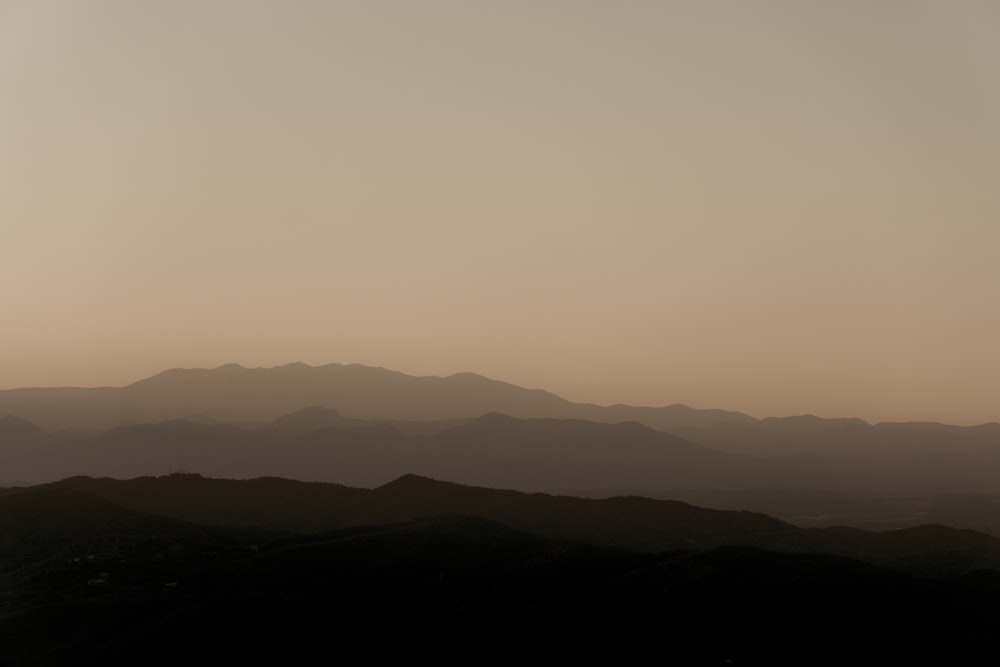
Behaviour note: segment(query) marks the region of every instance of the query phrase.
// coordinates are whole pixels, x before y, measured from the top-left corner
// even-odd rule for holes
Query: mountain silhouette
[[[13,479],[39,482],[80,475],[124,478],[184,471],[231,478],[273,476],[371,487],[381,485],[409,472],[485,486],[529,490],[576,487],[669,486],[701,485],[709,487],[752,486],[773,482],[778,475],[770,464],[747,457],[715,451],[633,422],[614,424],[555,419],[517,419],[495,413],[449,426],[450,422],[440,422],[428,433],[405,434],[392,422],[346,421],[331,411],[313,409],[284,417],[263,428],[249,429],[223,424],[205,424],[178,420],[121,427],[100,433],[69,436],[37,446],[0,445],[0,458],[6,452],[4,473]],[[301,435],[300,431],[333,422],[343,426],[324,426]]]
[[[619,405],[606,408],[595,405],[572,403],[544,390],[524,388],[471,373],[461,373],[445,377],[417,377],[376,367],[333,364],[316,367],[298,363],[270,368],[246,368],[232,363],[213,369],[171,369],[124,387],[11,389],[0,391],[0,414],[16,415],[50,430],[59,429],[96,431],[134,423],[160,422],[196,414],[232,424],[269,423],[282,416],[312,406],[323,406],[356,420],[429,420],[473,418],[494,410],[518,417],[560,417],[612,422],[637,420],[658,428],[681,424],[708,424],[723,421],[753,421],[744,414],[714,410],[698,410],[679,405],[662,408],[636,408]]]
[[[268,430],[281,432],[287,435],[304,435],[325,428],[351,428],[369,425],[369,421],[352,419],[343,416],[338,411],[318,406],[310,406],[278,418],[266,427]]]
[[[211,479],[189,473],[122,480],[75,477],[34,489],[66,489],[133,510],[199,524],[307,533],[376,525],[397,524],[449,515],[474,516],[549,539],[652,553],[675,550],[704,550],[724,546],[742,546],[789,553],[826,553],[860,560],[902,572],[924,576],[957,576],[983,569],[1000,569],[1000,538],[972,531],[928,525],[895,531],[875,532],[849,528],[803,529],[760,513],[706,509],[679,502],[630,496],[598,500],[470,486],[408,474],[374,489],[269,478],[246,480]]]
[[[898,534],[845,530],[803,530],[759,514],[705,510],[678,503],[627,497],[600,501],[470,487],[408,475],[373,490],[274,479],[218,480],[177,473],[166,477],[125,480],[74,478],[41,487],[0,491],[0,661],[12,664],[175,664],[181,660],[277,660],[330,648],[331,633],[367,647],[392,638],[389,654],[403,658],[424,646],[461,653],[497,644],[498,655],[533,650],[576,658],[657,652],[681,664],[781,664],[862,662],[946,665],[990,664],[998,653],[990,631],[1000,619],[997,539],[930,526]]]
[[[27,420],[12,416],[7,416],[0,419],[0,443],[26,443],[35,442],[44,439],[47,433]]]
[[[13,415],[0,426],[0,483],[37,482],[82,474],[127,477],[187,470],[215,476],[250,477],[272,475],[374,487],[408,472],[490,486],[531,490],[571,488],[591,496],[607,489],[643,489],[656,495],[671,489],[809,489],[878,497],[954,494],[1000,494],[1000,424],[962,427],[930,423],[870,424],[858,419],[826,419],[810,415],[757,420],[741,413],[673,406],[660,407],[602,406],[569,402],[549,392],[522,388],[467,372],[445,377],[419,377],[359,364],[312,367],[302,364],[249,369],[232,363],[215,369],[172,369],[125,387],[0,390],[0,414]],[[218,430],[157,426],[128,431],[128,427],[179,421]],[[518,421],[542,420],[529,426],[498,418],[499,413]],[[992,526],[980,519],[973,525]],[[381,424],[392,430],[369,428]]]

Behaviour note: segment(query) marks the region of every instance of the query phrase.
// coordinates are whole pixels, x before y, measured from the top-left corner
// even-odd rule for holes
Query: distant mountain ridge
[[[75,387],[0,389],[0,415],[17,416],[47,430],[103,430],[128,424],[158,422],[198,415],[202,418],[232,423],[268,423],[294,411],[317,405],[339,411],[345,418],[364,420],[433,420],[473,418],[492,411],[520,418],[545,417],[577,419],[610,423],[636,421],[656,429],[672,431],[757,426],[785,433],[800,433],[832,428],[869,426],[861,419],[828,419],[808,415],[758,420],[741,412],[693,408],[679,403],[661,407],[574,403],[542,389],[529,389],[467,372],[444,376],[414,376],[388,369],[357,364],[329,364],[314,367],[299,362],[268,368],[249,368],[229,363],[213,369],[170,369],[123,387],[79,388]],[[1000,423],[966,428],[990,431],[991,435],[1000,434]]]
[[[122,478],[185,471],[230,478],[273,476],[365,486],[378,486],[409,472],[489,486],[535,491],[553,487],[622,485],[634,482],[727,486],[771,480],[771,469],[753,458],[719,452],[631,421],[614,424],[551,418],[517,419],[493,412],[471,420],[411,423],[349,420],[330,410],[310,408],[284,416],[264,428],[248,429],[226,424],[206,424],[179,420],[124,426],[93,434],[52,434],[31,442],[0,437],[0,472],[10,480],[41,482],[76,475],[108,476]]]
[[[721,422],[754,422],[753,418],[741,413],[718,410],[701,410],[680,405],[662,407],[602,406],[571,402],[541,389],[527,389],[472,373],[460,373],[444,377],[410,375],[382,368],[351,364],[329,364],[316,367],[296,363],[270,368],[246,368],[232,363],[213,369],[171,369],[123,387],[77,388],[31,388],[0,390],[0,415],[15,415],[48,430],[105,430],[119,425],[165,421],[195,414],[230,423],[265,423],[309,406],[331,407],[350,419],[436,420],[477,417],[488,412],[499,412],[520,418],[539,417],[577,418],[604,422],[639,421],[655,428],[706,425]]]
[[[742,413],[674,405],[662,407],[608,406],[574,403],[541,389],[526,389],[471,373],[422,377],[360,364],[312,366],[298,363],[270,368],[246,368],[232,363],[215,369],[171,369],[124,387],[0,390],[0,483],[41,481],[76,474],[136,476],[182,470],[237,477],[277,474],[295,478],[375,486],[408,471],[470,483],[533,490],[565,487],[598,492],[601,488],[811,488],[878,496],[953,493],[1000,493],[1000,423],[965,427],[931,423],[869,424],[859,419],[826,419],[810,415],[758,420]],[[517,421],[539,420],[526,431]],[[264,446],[286,442],[281,450]]]

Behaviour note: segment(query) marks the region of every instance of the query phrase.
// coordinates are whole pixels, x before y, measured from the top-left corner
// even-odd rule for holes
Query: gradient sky
[[[797,414],[972,423],[1000,420],[1000,2],[993,0],[443,1],[0,0],[0,279],[3,283],[0,387],[125,384],[168,367],[359,362],[424,375],[471,371],[584,401],[728,408],[760,416]]]

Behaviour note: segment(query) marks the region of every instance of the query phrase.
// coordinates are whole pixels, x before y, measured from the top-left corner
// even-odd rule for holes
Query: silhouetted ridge
[[[613,424],[553,419],[519,419],[491,412],[472,420],[421,423],[351,420],[324,408],[311,408],[288,415],[262,429],[174,420],[120,427],[101,434],[65,438],[46,451],[30,455],[10,450],[6,456],[10,464],[0,469],[20,481],[36,470],[47,471],[40,481],[75,475],[127,477],[165,474],[176,471],[198,472],[214,477],[248,478],[268,475],[371,487],[379,486],[409,472],[429,477],[494,488],[517,488],[530,491],[559,488],[618,487],[630,482],[651,485],[748,483],[766,472],[757,461],[717,452],[632,422]]]
[[[32,435],[0,435],[0,484],[46,481],[76,474],[134,476],[189,469],[214,476],[251,477],[267,474],[375,487],[408,472],[485,486],[529,490],[568,488],[597,493],[609,489],[674,490],[812,488],[864,496],[923,496],[946,493],[1000,494],[1000,424],[965,427],[921,423],[869,425],[859,419],[823,419],[812,415],[756,420],[740,413],[693,409],[678,403],[664,407],[602,406],[572,403],[542,390],[523,388],[472,373],[419,377],[360,364],[312,366],[296,363],[270,368],[246,368],[232,363],[215,369],[172,369],[122,388],[0,390],[0,414],[14,414],[53,434],[36,440],[50,449],[24,452]],[[162,429],[111,436],[106,430],[134,424],[157,424],[191,415],[202,425],[234,424],[254,434],[216,431],[212,443],[209,430]],[[375,422],[392,424],[399,432],[343,432]],[[971,517],[967,524],[1000,532],[1000,522],[983,517]],[[116,448],[128,439],[145,450],[126,452]],[[79,429],[93,433],[90,438],[61,432]],[[310,406],[331,406],[337,411],[323,412]],[[272,445],[289,445],[279,453]]]
[[[0,391],[0,411],[18,414],[41,425],[75,429],[104,429],[124,423],[158,422],[190,414],[204,414],[211,418],[233,423],[268,422],[311,405],[330,405],[351,419],[422,420],[468,419],[496,410],[517,417],[543,417],[580,418],[601,421],[637,420],[651,423],[642,417],[667,416],[670,423],[713,423],[726,416],[732,419],[751,419],[742,414],[719,411],[700,411],[678,405],[667,408],[605,408],[588,404],[574,404],[542,389],[527,389],[472,373],[459,373],[449,376],[412,376],[378,367],[355,364],[329,364],[316,367],[296,363],[270,368],[245,368],[237,364],[227,364],[214,369],[170,369],[120,388],[84,389],[24,389]]]
[[[319,406],[310,406],[297,411],[283,416],[273,422],[272,425],[278,425],[300,421],[315,421],[324,422],[328,420],[335,421],[345,420],[345,417],[335,410]]]
[[[191,473],[175,473],[159,477],[145,477],[123,480],[76,477],[60,481],[51,486],[68,488],[103,498],[111,502],[140,511],[194,522],[225,526],[249,526],[274,529],[303,531],[327,529],[349,523],[344,517],[371,491],[332,484],[302,482],[271,477],[243,480],[212,479]]]
[[[416,517],[446,514],[466,515],[473,514],[500,521],[518,527],[518,523],[509,523],[490,509],[517,500],[524,494],[518,492],[484,488],[440,481],[417,475],[407,474],[389,483],[376,488],[372,493],[373,501],[385,512],[385,516],[391,520],[408,520]]]
[[[26,441],[38,439],[45,436],[47,433],[29,421],[13,416],[7,416],[0,419],[0,443],[18,441]]]
[[[442,516],[472,515],[550,539],[647,552],[704,550],[726,545],[739,545],[792,553],[823,553],[859,559],[885,567],[923,576],[956,576],[986,568],[1000,569],[1000,539],[978,533],[933,526],[879,533],[847,528],[802,529],[760,513],[704,509],[680,502],[634,497],[619,497],[597,500],[467,486],[408,473],[373,490],[268,478],[249,480],[218,480],[190,474],[126,480],[72,478],[47,487],[72,489],[133,510],[201,523],[313,532],[422,520]],[[0,504],[8,496],[0,492]]]
[[[683,664],[799,664],[806,655],[808,664],[993,664],[997,653],[992,631],[1000,619],[1000,579],[996,571],[951,569],[959,576],[940,578],[943,568],[923,550],[921,531],[911,531],[900,544],[890,535],[802,531],[765,517],[631,498],[598,501],[472,488],[407,474],[373,491],[275,479],[215,480],[192,474],[130,480],[72,478],[43,488],[0,492],[0,662],[7,664],[179,664],[186,660],[259,663],[262,656],[279,664],[296,646],[313,655],[330,648],[330,632],[374,646],[389,639],[402,659],[412,659],[413,648],[455,639],[457,652],[482,647],[524,655],[526,646],[572,659],[593,658],[598,648],[616,657],[629,650]],[[277,530],[201,526],[133,509],[133,503],[231,520],[270,512]],[[419,509],[430,493],[445,512],[421,516]],[[952,536],[931,526],[922,537],[947,541]],[[991,562],[988,552],[971,552],[965,563]],[[470,493],[480,499],[483,512],[468,512]],[[814,552],[821,543],[840,549],[841,555]],[[749,539],[771,546],[773,551],[750,547]]]
[[[460,488],[462,485],[449,482],[436,480],[423,476],[410,473],[403,475],[396,479],[383,485],[379,486],[376,490],[396,493],[394,492],[410,493],[416,491],[418,492],[430,489],[445,488]]]
[[[852,427],[866,427],[870,425],[865,421],[857,418],[823,418],[808,414],[803,415],[784,417],[768,417],[760,420],[760,425],[771,428],[777,428],[795,431],[795,430],[808,432],[822,429]]]
[[[126,535],[141,536],[158,535],[175,539],[195,537],[201,539],[211,536],[213,532],[202,526],[135,510],[68,486],[48,486],[12,491],[0,495],[0,563],[6,551],[40,554],[47,544],[77,540],[104,538]]]
[[[172,368],[137,381],[124,388],[144,388],[191,383],[193,381],[217,379],[224,378],[228,379],[244,375],[249,369],[234,363],[227,363],[212,369],[198,368]]]
[[[522,492],[482,487],[438,480],[415,474],[405,474],[390,482],[375,488],[373,492],[381,496],[388,496],[403,497],[416,501],[435,496],[439,497],[460,498],[475,495],[497,499],[524,495]]]

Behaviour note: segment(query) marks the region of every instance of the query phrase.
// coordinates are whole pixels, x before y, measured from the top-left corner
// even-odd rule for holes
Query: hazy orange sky
[[[798,414],[973,423],[1000,420],[1000,3],[993,0],[724,1],[436,1],[0,0],[0,278],[3,282],[0,387],[124,384],[169,367],[359,362],[422,375],[470,371],[586,401],[721,407],[760,416]]]

